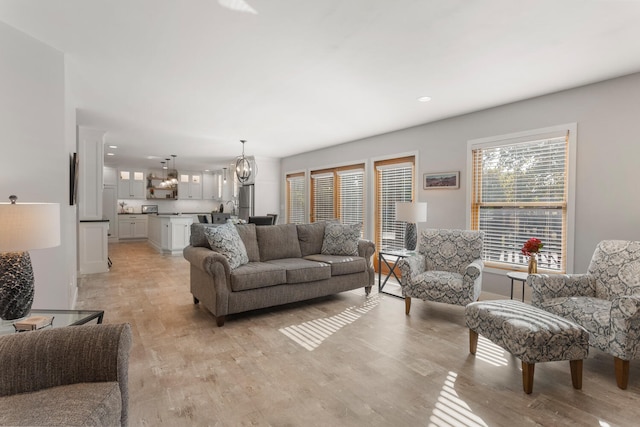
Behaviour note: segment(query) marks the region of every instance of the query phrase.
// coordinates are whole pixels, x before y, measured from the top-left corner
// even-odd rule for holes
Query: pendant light
[[[238,179],[241,184],[243,184],[250,180],[250,179],[254,173],[253,166],[252,162],[245,156],[244,149],[245,140],[239,140],[242,144],[242,155],[236,159],[236,174]]]
[[[227,176],[226,171],[227,173],[227,168],[223,168],[223,180],[225,184],[227,181]]]
[[[178,182],[178,172],[175,166],[175,159],[177,156],[178,155],[172,154],[171,157],[173,158],[173,162],[172,175],[170,181],[172,186],[177,186]]]
[[[160,187],[163,188],[167,187],[166,186],[165,169],[166,171],[165,161],[161,161],[162,169],[162,179],[160,183]]]

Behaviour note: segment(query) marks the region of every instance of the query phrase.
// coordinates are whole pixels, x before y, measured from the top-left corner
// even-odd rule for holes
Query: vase
[[[529,258],[528,269],[528,274],[536,274],[537,272],[537,259],[535,254],[531,254]]]

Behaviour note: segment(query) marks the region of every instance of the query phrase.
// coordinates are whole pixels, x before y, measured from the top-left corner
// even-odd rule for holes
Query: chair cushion
[[[289,258],[269,261],[267,264],[272,264],[280,267],[286,269],[286,283],[290,284],[303,283],[320,280],[331,279],[331,268],[329,264],[307,260],[299,258]]]
[[[121,409],[122,404],[120,388],[117,382],[96,382],[94,383],[83,383],[54,387],[34,392],[0,397],[0,425],[63,426],[113,426],[121,424]]]
[[[362,226],[360,223],[354,224],[342,224],[334,222],[328,222],[325,227],[324,237],[321,250],[321,254],[328,255],[339,255],[358,256],[358,241],[360,237]]]
[[[249,260],[246,249],[238,232],[235,225],[231,223],[227,223],[216,227],[209,227],[204,230],[211,249],[222,254],[228,260],[231,270],[249,262]]]
[[[287,277],[286,271],[283,267],[272,264],[259,262],[252,262],[243,265],[232,271],[230,276],[231,282],[231,287],[232,291],[241,291],[277,285],[286,283]]]
[[[329,264],[331,267],[331,276],[337,276],[358,273],[366,271],[367,265],[365,258],[359,257],[315,254],[317,255],[310,255],[305,257],[305,259]]]
[[[467,305],[461,302],[467,296],[463,292],[463,277],[461,274],[444,271],[427,271],[413,277],[412,282],[402,287],[403,296],[418,298],[425,300],[435,301],[459,305]]]
[[[606,240],[602,240],[597,246],[592,257],[588,270],[589,274],[595,277],[596,295],[597,298],[610,300],[616,296],[625,295],[640,294],[640,241]]]
[[[560,297],[546,300],[538,304],[539,307],[549,312],[565,318],[584,327],[590,334],[590,344],[595,347],[605,351],[609,348],[611,302],[606,300],[590,297]]]
[[[256,228],[256,224],[236,224],[236,228],[242,240],[246,250],[249,262],[259,262],[260,260],[259,250],[257,242]]]
[[[426,229],[421,234],[419,252],[425,255],[427,270],[449,271],[464,274],[466,267],[473,261],[481,258],[483,245],[483,232],[479,231],[463,230],[433,229]]]

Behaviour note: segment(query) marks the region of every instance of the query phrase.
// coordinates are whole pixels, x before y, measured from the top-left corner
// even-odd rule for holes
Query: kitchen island
[[[191,224],[194,222],[194,215],[172,214],[152,214],[148,216],[148,241],[150,245],[160,252],[166,254],[177,255],[182,254],[182,250],[189,245]]]

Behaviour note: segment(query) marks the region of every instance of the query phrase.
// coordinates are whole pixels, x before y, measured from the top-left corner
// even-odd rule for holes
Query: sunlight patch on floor
[[[312,351],[320,345],[326,339],[343,327],[352,323],[378,305],[380,298],[376,295],[368,297],[364,303],[360,306],[353,306],[336,315],[330,317],[317,319],[284,328],[279,329],[279,331],[306,349]]]
[[[487,424],[479,417],[473,413],[468,405],[463,400],[459,398],[454,388],[457,374],[450,371],[442,388],[434,409],[429,420],[429,427],[449,427],[453,426],[474,427],[487,427]]]
[[[478,359],[495,366],[508,366],[508,361],[505,355],[506,351],[483,336],[479,336],[476,353],[475,357]]]

